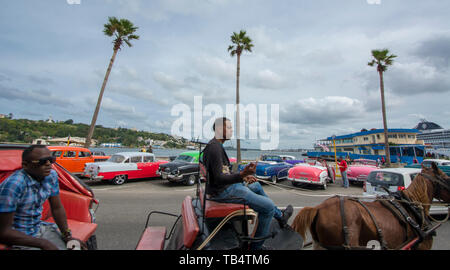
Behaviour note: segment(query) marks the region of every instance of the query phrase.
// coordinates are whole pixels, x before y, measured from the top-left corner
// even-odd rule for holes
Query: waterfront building
[[[319,140],[316,142],[315,147],[316,151],[322,149],[322,152],[334,152],[334,146],[333,141],[335,144],[337,154],[338,153],[349,155],[355,154],[360,155],[382,156],[386,155],[385,148],[384,129],[376,129],[366,130],[364,129],[359,132],[348,134],[335,136],[331,136],[325,139]],[[388,141],[390,145],[390,156],[411,157],[423,157],[425,149],[424,142],[417,138],[418,130],[416,129],[388,129]]]

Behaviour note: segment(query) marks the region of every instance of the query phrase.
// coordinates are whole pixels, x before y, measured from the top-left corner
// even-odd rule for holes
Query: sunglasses
[[[52,156],[51,157],[47,157],[39,159],[40,160],[36,160],[28,161],[31,163],[35,165],[42,166],[48,163],[47,162],[47,161],[51,163],[49,164],[52,164],[56,162],[56,157]]]

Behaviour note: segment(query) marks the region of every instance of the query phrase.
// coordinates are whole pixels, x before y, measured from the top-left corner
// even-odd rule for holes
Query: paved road
[[[159,179],[150,179],[127,183],[121,186],[114,186],[106,183],[98,182],[89,183],[100,203],[96,213],[97,222],[99,226],[96,232],[99,250],[130,250],[135,248],[145,225],[147,216],[150,211],[162,211],[176,214],[180,214],[181,203],[185,196],[189,195],[195,198],[195,186],[189,187],[181,185],[175,185]],[[362,187],[352,186],[347,189],[342,188],[338,183],[329,185],[326,191],[313,187],[307,190],[293,190],[291,185],[286,181],[279,183],[286,189],[264,185],[265,191],[281,209],[289,204],[293,205],[295,210],[290,222],[302,207],[318,205],[332,194],[355,195],[362,195]],[[438,228],[438,235],[435,239],[433,249],[450,250],[450,221]],[[150,226],[165,226],[169,228],[175,220],[171,217],[159,215],[151,217]]]

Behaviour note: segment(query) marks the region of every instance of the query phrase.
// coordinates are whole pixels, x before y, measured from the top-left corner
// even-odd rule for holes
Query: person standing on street
[[[349,182],[347,176],[347,172],[348,166],[346,161],[341,157],[339,157],[338,161],[338,165],[340,170],[343,181],[343,186],[344,188],[348,188],[349,186]]]

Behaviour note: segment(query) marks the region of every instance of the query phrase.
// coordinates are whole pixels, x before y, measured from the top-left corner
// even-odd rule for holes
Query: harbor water
[[[242,160],[257,160],[260,156],[264,154],[281,155],[290,155],[294,157],[299,160],[303,160],[307,157],[301,155],[306,152],[298,152],[276,151],[271,151],[249,150],[242,150],[241,153]],[[195,150],[181,149],[153,149],[153,153],[155,154],[156,158],[167,158],[171,156],[176,156],[184,152],[191,151]],[[115,153],[124,152],[133,152],[140,151],[140,148],[90,148],[91,151],[103,151],[107,155],[111,155]],[[231,158],[237,158],[237,150],[231,150],[227,149],[226,151],[228,156]]]

